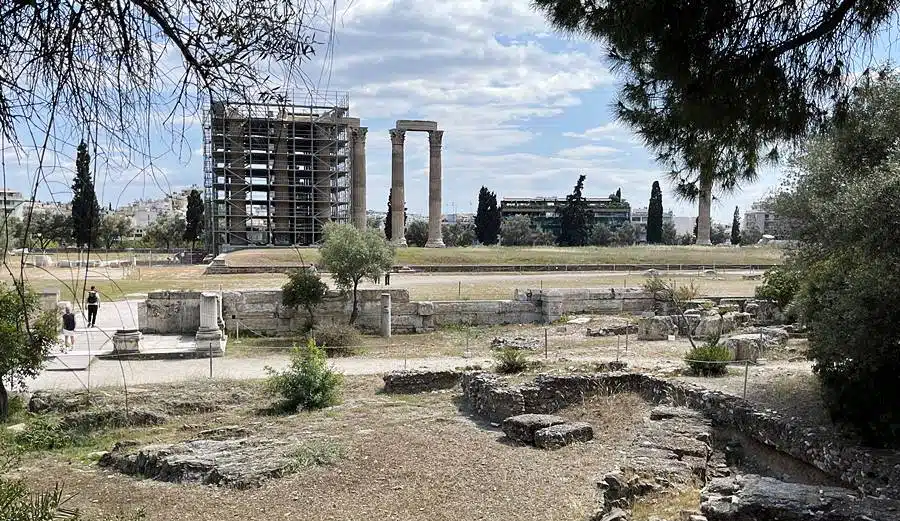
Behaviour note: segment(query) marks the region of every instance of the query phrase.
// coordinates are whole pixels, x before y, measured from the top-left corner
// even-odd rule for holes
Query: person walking
[[[87,299],[88,321],[88,327],[95,327],[95,324],[99,308],[100,301],[99,294],[95,287],[96,286],[91,286]]]
[[[63,329],[64,343],[65,347],[73,347],[75,344],[76,317],[69,307],[66,307],[62,317],[63,321]]]

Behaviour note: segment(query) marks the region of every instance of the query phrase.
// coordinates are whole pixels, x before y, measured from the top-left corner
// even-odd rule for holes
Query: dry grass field
[[[783,250],[777,248],[755,246],[747,247],[649,246],[627,247],[594,247],[572,248],[546,247],[475,247],[434,249],[422,248],[399,248],[396,254],[396,264],[404,265],[479,264],[646,264],[738,264],[742,265],[759,264],[778,264],[782,262]],[[236,251],[226,255],[226,262],[232,266],[273,265],[290,265],[303,263],[315,263],[319,261],[318,250],[314,248],[286,249],[252,249]]]

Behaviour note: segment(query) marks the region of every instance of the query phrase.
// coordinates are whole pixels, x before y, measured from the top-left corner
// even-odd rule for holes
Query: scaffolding
[[[351,152],[349,148],[350,128],[357,120],[348,116],[349,98],[347,93],[311,94],[301,103],[257,103],[213,101],[204,109],[204,183],[206,195],[207,235],[214,254],[246,247],[303,246],[321,243],[323,225],[330,221],[349,222]]]

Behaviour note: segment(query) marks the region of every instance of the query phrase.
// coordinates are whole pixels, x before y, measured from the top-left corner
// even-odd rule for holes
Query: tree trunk
[[[700,183],[700,191],[698,199],[698,204],[699,208],[698,215],[696,245],[710,245],[710,223],[711,201],[711,192],[712,190],[711,183],[703,178],[706,176],[701,176]]]
[[[6,389],[1,375],[0,378],[0,421],[7,421],[9,414],[9,400],[8,393]]]
[[[351,314],[350,316],[349,325],[353,325],[358,317],[358,293],[357,289],[359,281],[354,281],[353,292],[353,301]]]

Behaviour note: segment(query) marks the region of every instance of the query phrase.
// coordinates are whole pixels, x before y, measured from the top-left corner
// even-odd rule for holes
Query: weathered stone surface
[[[586,442],[593,439],[593,430],[590,424],[583,422],[574,422],[555,425],[537,430],[534,434],[534,445],[539,448],[550,449],[557,449],[575,442]]]
[[[762,520],[819,521],[866,521],[870,520],[889,521],[900,519],[900,501],[867,497],[859,498],[855,492],[848,489],[788,483],[772,478],[753,475],[746,475],[736,478],[714,478],[703,490],[701,496],[701,511],[709,521],[749,521]]]
[[[638,330],[637,325],[627,324],[629,325],[613,326],[608,326],[601,328],[586,328],[586,336],[620,336],[628,334],[637,334]]]
[[[741,333],[749,334],[762,335],[764,344],[764,348],[769,349],[785,346],[790,338],[790,334],[786,328],[782,326],[761,326],[759,327],[747,328]]]
[[[783,324],[786,320],[784,313],[778,307],[774,301],[762,299],[758,299],[748,302],[745,307],[745,311],[752,314],[756,324],[761,325],[768,325]]]
[[[19,423],[6,427],[7,432],[14,434],[17,434],[25,431],[27,427],[27,423]]]
[[[737,304],[724,304],[720,302],[720,303],[717,307],[719,313],[723,315],[734,312],[739,312],[741,307]]]
[[[538,338],[519,337],[508,338],[510,337],[496,337],[492,339],[490,346],[491,349],[498,350],[508,348],[523,350],[533,350],[537,349],[541,346],[541,342]]]
[[[117,446],[101,458],[99,464],[104,467],[110,467],[126,474],[142,476],[161,481],[226,486],[242,489],[258,486],[267,479],[278,477],[289,471],[293,462],[291,455],[297,444],[284,440],[242,438],[230,440],[197,440],[168,445],[148,445],[134,452],[128,452],[127,447]]]
[[[159,425],[168,422],[168,417],[161,413],[148,410],[137,409],[125,410],[124,408],[100,407],[69,413],[63,416],[60,422],[61,427],[65,429],[92,431],[107,428],[135,427],[144,426]]]
[[[749,324],[751,317],[749,313],[745,313],[737,311],[732,312],[728,312],[723,315],[723,319],[729,320],[734,324],[734,328],[738,328]]]
[[[543,414],[523,414],[510,417],[503,420],[501,427],[505,435],[512,440],[528,444],[535,444],[535,432],[549,427],[566,423],[565,419],[558,416]]]
[[[675,330],[675,326],[670,316],[655,316],[653,317],[643,317],[639,319],[637,328],[638,330],[637,336],[638,340],[645,340],[649,341],[662,340],[668,340],[669,335],[674,334]]]
[[[462,373],[450,370],[440,371],[426,371],[410,370],[406,371],[394,371],[383,376],[385,393],[404,394],[412,394],[436,390],[454,388],[459,382]]]
[[[721,316],[716,313],[701,316],[700,320],[693,333],[695,337],[705,339],[714,338],[722,333],[723,326]]]
[[[763,350],[760,335],[754,334],[738,334],[725,339],[724,344],[731,352],[732,360],[737,361],[749,361],[756,362],[760,354]]]

